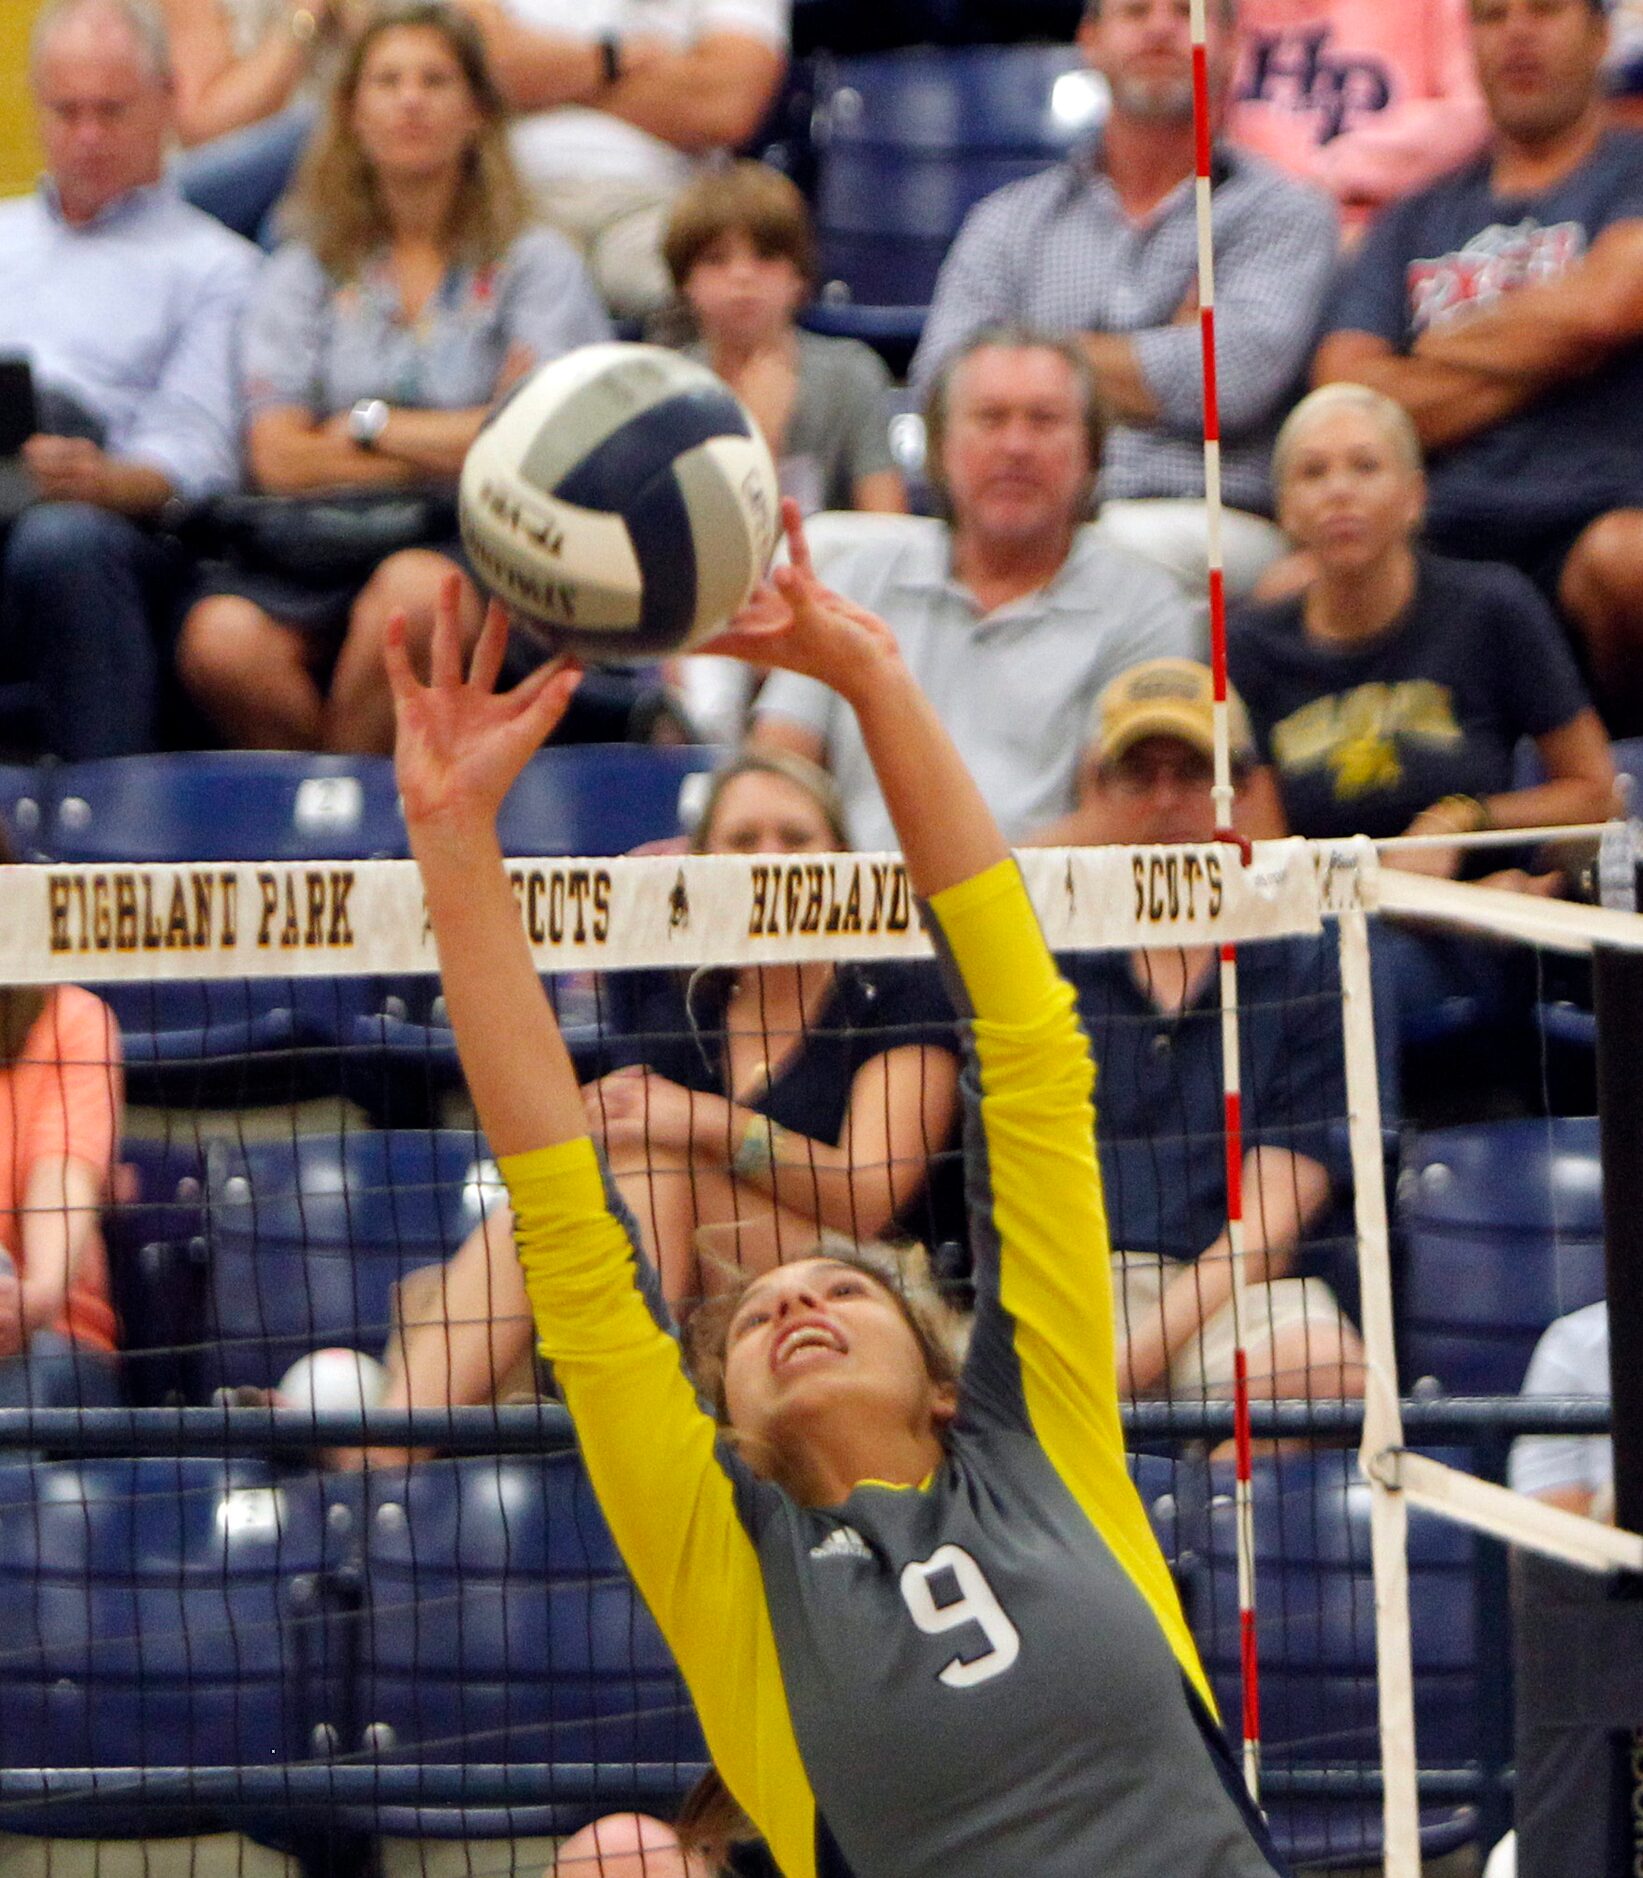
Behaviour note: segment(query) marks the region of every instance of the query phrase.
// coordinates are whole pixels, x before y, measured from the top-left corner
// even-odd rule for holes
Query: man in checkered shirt
[[[1204,591],[1206,559],[1189,0],[1090,0],[1078,37],[1087,61],[1109,81],[1112,109],[1098,138],[1063,164],[995,192],[971,211],[942,270],[911,377],[923,390],[944,361],[980,328],[1007,319],[1080,335],[1115,423],[1101,481],[1104,530],[1169,568],[1194,596]],[[1269,456],[1275,429],[1300,386],[1338,251],[1334,209],[1325,197],[1248,154],[1218,145],[1213,174],[1218,346],[1230,592],[1246,592],[1283,546],[1270,521]],[[1210,79],[1219,109],[1230,79],[1236,33],[1236,0],[1211,0]]]

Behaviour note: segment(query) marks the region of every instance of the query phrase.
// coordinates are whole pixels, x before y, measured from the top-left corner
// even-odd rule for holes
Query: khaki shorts
[[[1321,1348],[1337,1349],[1343,1330],[1353,1336],[1330,1286],[1318,1278],[1284,1278],[1247,1287],[1244,1317],[1244,1340],[1252,1376],[1271,1373],[1273,1340],[1302,1327],[1317,1335]],[[1234,1314],[1230,1299],[1177,1351],[1168,1371],[1168,1394],[1190,1396],[1230,1394],[1234,1380]],[[1157,1321],[1163,1290],[1187,1265],[1152,1254],[1113,1252],[1112,1271],[1119,1343]],[[1303,1379],[1296,1377],[1293,1393],[1301,1393]]]

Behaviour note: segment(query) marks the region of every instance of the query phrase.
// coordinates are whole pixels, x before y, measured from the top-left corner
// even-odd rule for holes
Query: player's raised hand
[[[388,622],[384,658],[394,700],[396,723],[395,770],[409,826],[441,823],[490,825],[518,772],[560,721],[582,673],[575,661],[556,661],[539,668],[509,692],[495,690],[506,647],[508,627],[505,611],[493,600],[464,676],[459,619],[460,581],[454,574],[440,588],[431,647],[429,684],[422,684],[413,671],[406,644],[406,622],[402,614]]]
[[[888,625],[879,617],[826,587],[815,574],[797,505],[789,499],[781,507],[790,563],[775,569],[724,631],[698,650],[793,671],[822,681],[848,699],[888,660],[900,662],[899,648]]]

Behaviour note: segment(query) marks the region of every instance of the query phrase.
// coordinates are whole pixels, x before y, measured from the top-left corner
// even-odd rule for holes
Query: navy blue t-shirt
[[[1057,960],[1072,985],[1097,1066],[1097,1137],[1113,1247],[1186,1261],[1197,1258],[1224,1229],[1227,1208],[1219,972],[1212,969],[1184,1011],[1161,1011],[1139,979],[1127,952],[1065,954]],[[1338,1200],[1350,1192],[1339,975],[1332,938],[1292,938],[1241,945],[1238,952],[1241,1065],[1245,1148],[1280,1147],[1316,1161],[1329,1170]],[[1340,1219],[1334,1215],[1313,1227],[1312,1240],[1333,1231]]]
[[[1423,333],[1457,320],[1520,288],[1556,280],[1584,257],[1596,237],[1614,223],[1643,218],[1643,134],[1614,130],[1574,174],[1537,196],[1500,198],[1491,189],[1491,160],[1487,155],[1389,209],[1376,223],[1340,284],[1326,322],[1327,330],[1371,333],[1406,353]],[[1431,467],[1430,528],[1440,542],[1469,528],[1487,529],[1496,540],[1517,528],[1543,532],[1576,526],[1609,509],[1643,503],[1643,345],[1632,345],[1591,374],[1571,378],[1505,421],[1434,457]]]
[[[1420,554],[1415,596],[1403,614],[1368,644],[1347,649],[1317,642],[1305,632],[1301,599],[1241,610],[1230,623],[1228,653],[1230,678],[1247,706],[1261,760],[1272,764],[1291,832],[1319,840],[1361,833],[1379,839],[1402,833],[1417,814],[1450,793],[1482,798],[1511,788],[1515,748],[1522,736],[1538,737],[1565,725],[1588,705],[1569,647],[1543,599],[1524,576],[1507,567]]]
[[[879,961],[838,966],[824,1003],[796,1049],[790,1038],[773,1034],[766,1040],[775,1072],[768,1085],[744,1104],[790,1131],[836,1146],[841,1138],[855,1074],[872,1059],[902,1045],[928,1045],[959,1056],[961,1049],[955,1016],[934,963]],[[726,1082],[726,1006],[733,975],[715,970],[693,974],[656,970],[612,975],[605,981],[613,1036],[606,1049],[612,1069],[641,1064],[692,1091],[730,1095]]]

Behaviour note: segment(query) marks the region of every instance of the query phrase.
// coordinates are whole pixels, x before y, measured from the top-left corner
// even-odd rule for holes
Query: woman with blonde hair
[[[1230,624],[1228,668],[1252,721],[1260,765],[1251,779],[1262,801],[1280,805],[1276,824],[1251,832],[1308,836],[1445,837],[1600,821],[1612,812],[1615,782],[1608,741],[1559,624],[1528,579],[1510,567],[1440,557],[1420,545],[1426,490],[1419,440],[1404,408],[1367,386],[1338,382],[1313,393],[1296,407],[1279,434],[1273,458],[1279,520],[1304,559],[1308,584],[1291,599],[1245,608]],[[1458,1000],[1494,1017],[1507,1014],[1513,994],[1500,950],[1411,929],[1388,928],[1386,942],[1396,953],[1388,975],[1405,1044],[1428,1040],[1435,1016]],[[1448,876],[1501,867],[1498,848],[1469,858],[1461,847],[1432,846],[1388,856],[1400,868]],[[1536,748],[1543,779],[1521,788],[1513,779],[1518,746],[1526,739]],[[1550,892],[1559,877],[1511,870],[1494,883]]]
[[[1565,639],[1546,604],[1525,577],[1504,566],[1449,560],[1420,546],[1426,489],[1420,445],[1403,407],[1368,387],[1342,382],[1314,392],[1290,413],[1274,449],[1278,520],[1307,559],[1308,583],[1293,599],[1243,609],[1233,620],[1229,643],[1230,674],[1250,713],[1259,754],[1276,784],[1287,831],[1311,837],[1469,834],[1488,827],[1530,828],[1602,819],[1610,810],[1614,778],[1608,743]],[[1522,738],[1535,742],[1546,780],[1528,788],[1513,787],[1513,763]],[[1400,865],[1452,875],[1462,866],[1458,849],[1401,856]]]
[[[179,669],[192,695],[234,745],[386,752],[391,746],[391,710],[380,646],[387,615],[403,609],[425,639],[442,578],[461,563],[450,494],[466,451],[495,401],[533,365],[609,332],[582,263],[561,236],[527,225],[526,199],[506,147],[505,114],[473,22],[439,0],[419,0],[377,14],[351,47],[284,212],[292,238],[268,262],[247,314],[242,346],[249,468],[258,489],[273,497],[310,498],[346,490],[373,528],[410,512],[415,543],[359,570],[275,565],[242,545],[231,563],[210,569],[207,594],[189,613],[178,648]],[[464,603],[469,632],[478,630],[478,602],[469,586]]]

